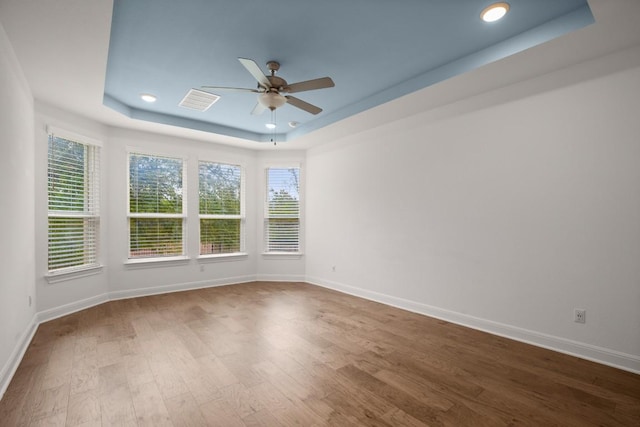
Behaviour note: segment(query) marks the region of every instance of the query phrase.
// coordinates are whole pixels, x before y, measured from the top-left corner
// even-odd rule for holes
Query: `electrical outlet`
[[[336,266],[332,266],[332,272],[336,272]]]
[[[32,304],[32,297],[30,296],[28,296],[28,302],[30,308]]]
[[[574,322],[579,323],[586,323],[586,310],[582,309],[574,309]]]
[[[204,265],[200,265],[200,272],[204,272],[205,270],[205,269]]]

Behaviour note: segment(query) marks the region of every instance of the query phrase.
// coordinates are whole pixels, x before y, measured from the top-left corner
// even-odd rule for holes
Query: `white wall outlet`
[[[204,272],[205,270],[205,269],[204,265],[200,265],[199,270],[200,268],[200,272]]]
[[[579,323],[586,323],[586,310],[584,309],[576,309],[578,308],[574,309],[574,322]]]

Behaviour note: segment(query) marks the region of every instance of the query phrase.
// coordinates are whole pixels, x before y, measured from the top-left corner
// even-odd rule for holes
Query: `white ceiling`
[[[111,21],[112,2],[108,0],[0,0],[0,22],[6,32],[37,102],[65,110],[111,126],[135,129],[254,149],[273,149],[273,146],[221,135],[136,120],[124,116],[104,106],[103,102]],[[596,21],[594,24],[533,48],[386,103],[300,137],[291,142],[279,144],[278,149],[306,149],[340,137],[394,121],[482,93],[500,88],[594,58],[640,44],[640,0],[590,0],[589,4]]]

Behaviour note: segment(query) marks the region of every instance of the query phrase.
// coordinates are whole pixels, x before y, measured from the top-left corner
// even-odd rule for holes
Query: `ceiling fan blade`
[[[256,89],[242,88],[229,87],[207,86],[201,86],[201,88],[211,90],[221,90],[225,91],[242,92],[247,92],[260,93],[260,91]]]
[[[329,77],[320,78],[306,81],[291,84],[283,88],[283,92],[292,93],[319,89],[333,87],[335,86],[333,80]]]
[[[267,88],[271,88],[270,82],[264,74],[258,65],[253,60],[244,58],[237,58],[241,63],[258,82],[262,87]]]
[[[323,111],[322,109],[316,106],[311,104],[292,96],[285,96],[287,102],[294,106],[312,114],[316,115]]]
[[[266,107],[262,104],[258,102],[255,106],[251,112],[252,115],[258,115],[262,114],[265,111]]]

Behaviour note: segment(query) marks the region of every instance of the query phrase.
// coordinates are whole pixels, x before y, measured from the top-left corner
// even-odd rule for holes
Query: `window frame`
[[[198,174],[198,254],[198,259],[204,260],[229,259],[236,257],[243,257],[247,255],[246,248],[246,176],[245,166],[242,163],[229,161],[204,159],[199,159],[197,164]],[[240,213],[231,215],[223,214],[202,214],[200,211],[200,165],[203,163],[237,167],[240,171]],[[202,237],[200,228],[202,219],[240,219],[240,233],[239,250],[234,252],[203,254],[201,253]]]
[[[100,273],[103,268],[101,261],[101,220],[100,207],[101,197],[102,141],[77,133],[53,126],[48,125],[46,129],[47,149],[47,191],[47,271],[44,276],[50,284],[65,280]],[[64,211],[50,209],[49,177],[51,164],[49,145],[52,138],[57,138],[85,146],[86,151],[84,163],[85,184],[83,202],[84,207],[83,211]],[[79,265],[55,268],[51,269],[49,261],[51,255],[50,218],[82,219],[88,221],[92,230],[87,231],[86,224],[84,226],[83,237],[84,247],[89,247],[93,249],[93,253],[89,256],[90,260]],[[93,244],[87,244],[92,241],[93,239]]]
[[[286,162],[282,163],[265,164],[263,172],[263,192],[263,206],[262,237],[263,241],[262,248],[262,256],[266,258],[274,258],[285,259],[283,258],[298,259],[304,254],[304,173],[302,164],[297,162]],[[271,218],[269,211],[269,169],[298,169],[298,237],[298,246],[297,251],[281,251],[269,250],[269,230],[268,223]]]
[[[170,263],[188,261],[187,243],[188,235],[188,214],[187,210],[188,206],[188,188],[187,181],[188,157],[134,147],[127,147],[126,154],[126,172],[127,176],[126,185],[127,248],[127,254],[125,264]],[[175,160],[180,160],[182,165],[182,172],[181,176],[182,182],[182,212],[177,214],[159,213],[132,213],[130,193],[131,185],[131,159],[132,155],[160,158]],[[181,219],[182,225],[181,248],[182,246],[181,254],[177,255],[155,255],[149,256],[131,257],[131,218],[152,219],[166,219],[168,218]]]

